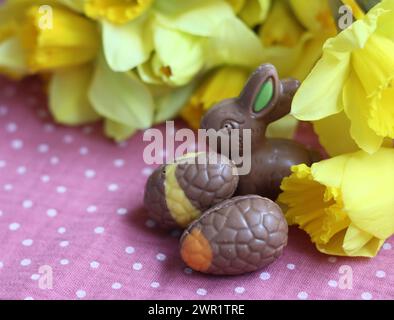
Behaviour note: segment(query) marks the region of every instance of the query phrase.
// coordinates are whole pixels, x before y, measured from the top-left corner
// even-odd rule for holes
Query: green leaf
[[[52,76],[49,87],[49,106],[52,114],[57,122],[68,125],[80,125],[98,120],[100,116],[92,107],[91,103],[89,101],[87,92],[92,78],[92,65],[86,65],[57,71]]]
[[[100,115],[113,121],[124,125],[141,129],[150,127],[153,121],[154,105],[153,97],[147,87],[132,73],[117,73],[112,71],[107,65],[104,58],[100,57],[98,63],[89,92],[89,98],[94,108]]]
[[[270,79],[264,83],[260,90],[259,94],[258,94],[255,102],[253,110],[256,114],[257,113],[261,111],[266,107],[268,106],[274,94],[274,88],[272,79]]]

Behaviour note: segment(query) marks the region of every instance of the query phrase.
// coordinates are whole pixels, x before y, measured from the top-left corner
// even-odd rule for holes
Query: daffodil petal
[[[288,115],[272,123],[267,127],[267,131],[266,133],[267,137],[278,138],[285,138],[292,139],[294,136],[298,124],[298,120],[293,117],[294,116]]]
[[[196,84],[197,83],[193,82],[185,86],[173,89],[171,91],[160,96],[155,99],[156,110],[155,114],[154,123],[160,123],[167,120],[172,119],[179,113],[181,109],[189,99],[195,88]]]
[[[207,52],[210,54],[206,56],[208,66],[214,66],[224,64],[243,66],[253,68],[261,63],[263,56],[263,48],[261,42],[256,34],[237,18],[230,18],[223,21],[215,30],[207,42]]]
[[[369,108],[367,99],[365,99],[366,93],[356,75],[353,71],[344,87],[343,97],[344,109],[347,116],[351,120],[350,134],[360,148],[369,153],[373,153],[377,151],[383,142],[383,138],[378,136],[368,125],[368,110]]]
[[[123,124],[113,121],[109,119],[105,119],[104,125],[104,129],[106,136],[115,140],[116,141],[121,141],[125,140],[133,135],[137,130],[135,127],[131,126],[127,126]]]
[[[243,8],[240,12],[239,15],[242,19],[248,26],[252,28],[261,23],[265,20],[268,14],[270,8],[271,2],[271,0],[248,0]]]
[[[124,72],[132,69],[148,60],[153,48],[152,38],[149,26],[147,24],[147,16],[142,16],[124,25],[115,25],[105,21],[102,22],[103,34],[103,42],[104,50],[108,65],[109,65],[112,70],[117,71]]]
[[[382,240],[387,238],[394,233],[394,199],[393,195],[394,185],[394,171],[393,167],[394,161],[394,149],[382,148],[372,155],[370,155],[362,151],[355,153],[349,161],[343,177],[342,190],[345,209],[348,213],[349,217],[358,228]]]
[[[49,87],[49,106],[52,114],[57,122],[68,125],[79,125],[98,120],[100,117],[92,107],[88,99],[88,95],[87,94],[93,72],[91,64],[79,67],[69,68],[55,72],[51,79]]]
[[[292,106],[292,113],[298,120],[318,120],[340,112],[343,108],[342,99],[342,88],[348,77],[349,73],[349,63],[350,55],[346,53],[334,55],[330,53],[325,53],[320,61],[316,65],[309,75],[302,84],[294,98]]]
[[[84,2],[87,0],[59,0],[57,1],[64,5],[80,13],[83,13],[84,11]]]
[[[23,49],[19,40],[15,37],[10,37],[0,43],[0,68],[13,73],[20,74],[27,74],[27,66],[25,60],[25,55]]]
[[[345,170],[349,159],[348,155],[340,155],[330,159],[321,161],[312,165],[311,170],[313,178],[318,182],[323,185],[331,187],[340,188],[342,184],[343,176]]]
[[[198,37],[175,30],[170,29],[161,25],[156,25],[154,32],[154,42],[156,50],[155,54],[152,59],[152,69],[156,76],[158,76],[166,83],[177,86],[181,86],[186,84],[202,69],[204,62],[203,50],[201,45],[203,40]]]
[[[343,248],[347,256],[354,256],[373,257],[376,255],[384,241],[376,238],[372,235],[360,229],[356,226],[351,223],[346,232],[343,242]]]
[[[109,69],[103,57],[100,57],[89,92],[89,98],[95,110],[104,117],[124,125],[137,128],[147,128],[152,125],[154,108],[154,102],[151,94],[145,85],[134,75],[130,73],[116,73]]]
[[[334,115],[328,117],[321,120],[316,121],[313,123],[315,132],[318,134],[319,140],[321,144],[325,149],[330,156],[334,156],[342,154],[359,150],[358,146],[351,137],[349,131],[351,125],[350,121],[347,117],[343,111]]]
[[[210,36],[217,26],[220,25],[222,21],[230,17],[234,17],[231,7],[226,2],[215,0],[192,0],[184,1],[162,0],[158,0],[155,4],[159,21],[167,26],[189,34],[201,36]]]

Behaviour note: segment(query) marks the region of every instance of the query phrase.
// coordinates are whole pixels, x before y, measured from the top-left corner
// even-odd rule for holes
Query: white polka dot
[[[60,161],[58,157],[54,156],[50,158],[50,163],[53,165],[57,165]]]
[[[4,211],[0,210],[0,217],[3,216],[3,212]]]
[[[112,289],[113,289],[117,290],[121,288],[122,286],[120,283],[116,282],[112,284]]]
[[[308,299],[308,293],[307,293],[303,291],[301,292],[299,292],[297,296],[299,299],[304,300]]]
[[[133,264],[133,269],[138,271],[142,269],[142,267],[143,267],[141,263],[138,262]]]
[[[104,227],[96,227],[94,230],[94,231],[96,234],[100,234],[104,233],[105,230]]]
[[[117,209],[117,214],[120,215],[126,215],[128,212],[129,211],[125,208],[121,208]]]
[[[66,232],[66,228],[64,227],[59,227],[57,230],[58,233],[60,234],[64,234]]]
[[[160,286],[159,282],[153,282],[149,285],[153,288],[159,288]]]
[[[364,300],[371,300],[373,297],[371,293],[369,292],[364,292],[361,294],[361,298]]]
[[[94,178],[96,176],[96,172],[94,170],[90,169],[89,169],[84,172],[86,173],[84,173],[86,178]]]
[[[292,270],[296,269],[295,268],[295,265],[293,264],[287,264],[287,269]]]
[[[68,265],[69,264],[69,260],[67,259],[62,259],[61,261],[60,259],[60,264],[63,265]]]
[[[29,259],[23,259],[23,261],[22,259],[20,263],[21,265],[22,266],[29,266],[31,264],[31,260]]]
[[[69,245],[69,241],[62,241],[58,244],[62,247],[67,247]]]
[[[28,209],[30,209],[33,205],[33,201],[29,200],[24,200],[22,203],[23,208]]]
[[[23,166],[21,166],[17,168],[17,172],[19,175],[23,175],[27,172],[27,168]]]
[[[58,186],[56,189],[57,193],[63,194],[67,192],[67,188],[63,186]]]
[[[100,265],[99,262],[95,261],[93,261],[90,263],[90,267],[94,269],[97,269],[99,266]]]
[[[376,274],[375,272],[376,277],[381,278],[385,278],[386,276],[386,272],[382,270],[378,270],[377,272],[376,270]]]
[[[117,191],[119,188],[120,187],[116,184],[112,183],[113,184],[108,185],[108,191],[113,192]]]
[[[40,153],[47,153],[49,150],[49,146],[46,144],[41,144],[37,147],[37,151]]]
[[[86,147],[81,147],[79,150],[80,155],[87,155],[89,152],[88,148]]]
[[[339,285],[338,284],[337,281],[333,280],[329,280],[328,283],[329,286],[335,288]]]
[[[114,165],[114,166],[119,168],[124,166],[125,162],[123,159],[116,159],[116,161],[115,159],[113,163]]]
[[[5,116],[8,112],[8,108],[5,106],[1,105],[0,108],[0,116]]]
[[[23,148],[23,142],[22,140],[16,139],[17,140],[12,140],[11,143],[11,147],[15,150],[19,150]]]
[[[25,296],[24,300],[29,301],[35,300],[34,299],[34,298],[30,296],[26,297]]]
[[[184,273],[189,275],[193,273],[193,270],[191,268],[187,267],[185,268],[184,269]]]
[[[5,191],[12,191],[13,189],[13,185],[9,184],[5,184],[3,187]]]
[[[237,287],[234,289],[235,293],[239,294],[243,294],[245,292],[245,288],[243,287]]]
[[[0,269],[4,267],[4,264],[1,260],[0,263]]]
[[[160,261],[165,261],[166,259],[166,255],[162,253],[158,253],[156,256],[156,259]]]
[[[70,135],[65,135],[63,138],[63,142],[67,144],[71,144],[74,140],[74,138]]]
[[[336,257],[328,257],[327,261],[328,259],[328,262],[333,263],[334,263],[338,260],[337,259]]]
[[[32,274],[31,276],[31,280],[36,281],[39,279],[40,279],[40,275],[38,274]]]
[[[128,144],[127,141],[121,141],[123,142],[119,142],[117,143],[118,147],[123,148],[127,147]]]
[[[0,168],[4,168],[6,165],[6,161],[2,160],[0,160]]]
[[[145,224],[148,228],[154,228],[156,226],[156,222],[154,220],[148,219]]]
[[[260,275],[260,279],[266,281],[264,280],[269,280],[271,276],[270,275],[268,272],[262,272]]]
[[[47,124],[45,124],[44,127],[43,126],[45,132],[50,133],[54,131],[55,130],[55,126],[49,123]]]
[[[76,290],[76,296],[81,299],[82,298],[86,297],[86,291],[82,290],[78,290],[77,292]]]
[[[129,246],[125,248],[125,252],[128,254],[133,254],[135,252],[135,248],[131,246]]]
[[[9,230],[14,231],[18,230],[20,228],[20,224],[15,222],[13,224],[12,222],[9,226]]]
[[[33,240],[31,239],[26,239],[22,241],[22,243],[24,246],[28,246],[27,247],[32,245],[33,244]]]
[[[93,132],[93,128],[91,126],[87,126],[82,129],[82,130],[84,134],[91,134]]]
[[[384,243],[383,245],[383,249],[386,250],[391,250],[392,249],[392,245],[389,243]]]
[[[207,290],[203,288],[198,288],[200,289],[197,289],[196,293],[201,296],[205,296],[207,294]]]
[[[55,217],[58,213],[56,209],[48,209],[47,211],[47,215],[50,217]]]
[[[86,211],[89,213],[93,213],[97,211],[97,207],[94,205],[89,205],[91,206],[87,207]]]
[[[142,174],[145,176],[150,176],[153,172],[154,170],[152,168],[146,167],[148,168],[144,168],[142,171]]]
[[[48,175],[45,175],[41,176],[41,181],[45,183],[49,182],[50,181],[50,177]]]
[[[9,123],[8,125],[7,123],[6,130],[7,132],[12,133],[16,132],[18,128],[16,124],[14,123]]]

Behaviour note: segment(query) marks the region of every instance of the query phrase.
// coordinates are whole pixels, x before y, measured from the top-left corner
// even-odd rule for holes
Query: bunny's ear
[[[277,72],[274,66],[270,64],[265,64],[261,66],[252,74],[239,98],[243,107],[247,108],[253,117],[259,118],[265,116],[276,105],[279,95],[281,87]]]

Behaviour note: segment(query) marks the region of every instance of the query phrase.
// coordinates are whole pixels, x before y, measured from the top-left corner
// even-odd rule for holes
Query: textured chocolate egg
[[[173,164],[163,165],[156,169],[149,178],[145,187],[144,204],[150,217],[156,221],[159,225],[165,228],[169,228],[178,227],[185,228],[193,221],[200,217],[203,212],[216,204],[221,202],[231,197],[237,188],[239,177],[235,174],[236,170],[234,163],[224,156],[213,153],[198,153],[196,154],[189,154],[178,159]],[[198,157],[206,160],[204,161],[197,161]]]
[[[180,241],[180,249],[182,258],[187,265],[194,270],[209,274],[222,275],[237,275],[255,271],[275,261],[281,254],[287,243],[288,235],[288,226],[280,207],[271,200],[256,195],[238,196],[227,200],[208,210],[197,220],[190,225],[184,233]]]

